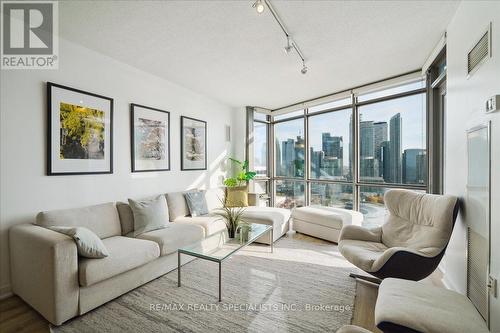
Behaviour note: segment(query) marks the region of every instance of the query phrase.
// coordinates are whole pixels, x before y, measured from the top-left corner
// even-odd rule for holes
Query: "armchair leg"
[[[352,273],[350,273],[349,276],[354,278],[357,279],[366,281],[379,285],[382,281],[381,279],[374,277]]]

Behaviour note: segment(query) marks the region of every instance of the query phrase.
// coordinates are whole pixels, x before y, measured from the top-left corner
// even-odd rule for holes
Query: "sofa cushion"
[[[181,217],[175,220],[174,223],[192,224],[197,225],[203,227],[205,237],[216,233],[222,231],[226,229],[226,225],[222,218],[218,216],[201,216],[197,217]]]
[[[165,197],[163,194],[156,197],[138,200],[128,199],[130,207],[133,213],[134,219],[134,227],[133,236],[136,237],[141,234],[147,232],[168,227],[169,219],[168,210]]]
[[[47,228],[53,226],[84,227],[92,231],[101,239],[113,236],[121,236],[121,226],[118,213],[114,203],[106,203],[97,205],[71,209],[57,210],[41,212],[36,216],[36,224]]]
[[[167,193],[166,196],[167,203],[169,214],[170,221],[173,221],[179,217],[189,216],[189,209],[184,195],[187,191],[183,192],[177,192]],[[196,191],[195,189],[191,191]]]
[[[191,216],[196,217],[196,216],[200,216],[208,214],[208,212],[207,203],[205,197],[205,192],[197,191],[199,192],[188,192],[184,194],[189,210]]]
[[[126,235],[132,233],[134,229],[134,219],[132,210],[129,205],[128,203],[121,202],[117,202],[116,205],[117,211],[118,211],[121,224],[122,231],[122,235]]]
[[[419,332],[434,333],[447,333],[464,332],[485,333],[489,332],[484,320],[466,296],[450,290],[418,282],[392,278],[388,278],[383,280],[379,287],[378,295],[375,310],[375,324],[382,329],[387,323],[403,327],[402,333],[406,327]]]
[[[101,259],[91,259],[83,258],[79,260],[79,281],[81,286],[89,286],[140,266],[152,261],[160,256],[160,250],[158,244],[151,241],[120,236],[115,236],[102,240],[109,253],[108,257]]]
[[[198,225],[181,223],[171,223],[168,228],[156,230],[144,233],[137,237],[141,239],[155,242],[159,247],[161,256],[167,255],[176,252],[181,247],[189,245],[201,240],[204,238],[204,228]]]
[[[323,226],[336,229],[341,229],[343,225],[360,224],[364,216],[359,212],[338,208],[319,206],[309,206],[305,207],[295,208],[292,212],[292,218]]]
[[[77,248],[78,253],[81,257],[92,258],[103,258],[109,256],[109,253],[106,248],[101,239],[91,231],[89,229],[82,227],[71,227],[57,226],[53,226],[49,228],[55,231],[66,235],[70,237],[75,241]]]

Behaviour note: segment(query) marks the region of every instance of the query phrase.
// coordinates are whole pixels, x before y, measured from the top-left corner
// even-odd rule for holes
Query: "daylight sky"
[[[424,149],[426,144],[425,129],[426,116],[425,101],[425,94],[421,94],[368,105],[360,107],[359,110],[363,121],[384,121],[388,123],[388,133],[389,131],[389,122],[391,117],[399,112],[402,119],[402,149],[415,148],[420,148]],[[309,119],[310,146],[315,150],[321,150],[322,140],[322,133],[328,132],[335,136],[343,136],[344,148],[344,164],[348,164],[349,123],[350,119],[351,109],[344,111],[339,111],[311,117]],[[303,136],[304,132],[303,127],[303,119],[283,123],[275,124],[275,133],[279,143],[289,138],[295,138],[299,134]],[[255,155],[258,159],[262,154],[263,140],[259,140],[258,135],[256,135]]]

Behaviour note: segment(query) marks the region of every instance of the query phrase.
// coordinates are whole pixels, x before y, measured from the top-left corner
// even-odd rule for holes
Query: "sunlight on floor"
[[[274,253],[270,253],[269,245],[254,243],[243,249],[235,255],[242,255],[283,260],[313,264],[331,267],[355,267],[342,256],[338,250],[337,244],[300,234],[291,231],[289,232],[274,244]],[[295,248],[287,246],[289,242],[288,239],[297,239],[297,238],[315,243],[323,248],[320,252],[305,248]]]

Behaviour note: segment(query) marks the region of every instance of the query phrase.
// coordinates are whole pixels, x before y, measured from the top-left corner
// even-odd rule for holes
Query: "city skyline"
[[[374,137],[373,141],[373,154],[362,156],[373,156],[373,161],[364,161],[373,172],[369,174],[379,178],[383,178],[384,160],[382,156],[384,149],[387,157],[390,148],[385,139],[390,133],[390,121],[396,114],[400,114],[401,119],[399,127],[405,130],[400,132],[400,139],[398,144],[393,140],[393,150],[398,151],[398,159],[391,162],[395,167],[395,173],[392,177],[401,181],[403,175],[402,164],[404,151],[408,149],[421,149],[425,152],[426,143],[425,132],[425,103],[423,95],[420,94],[359,107],[360,117],[360,128],[365,123],[372,122],[374,127],[373,132]],[[331,137],[341,138],[343,149],[335,156],[337,164],[342,163],[341,171],[329,172],[336,176],[346,176],[349,172],[351,144],[350,132],[351,108],[309,117],[309,139],[311,162],[311,171],[314,171],[314,160],[319,161],[316,152],[323,151],[323,134],[326,133]],[[298,137],[303,137],[304,131],[302,118],[275,124],[275,140],[282,142],[290,139],[294,140]],[[255,156],[262,157],[266,144],[255,148]],[[282,156],[276,156],[278,165],[278,159],[281,160]],[[364,148],[360,141],[360,151]],[[338,170],[338,166],[330,166],[330,167]],[[386,160],[386,170],[389,165]],[[415,162],[407,164],[414,166]],[[390,179],[387,174],[384,179]],[[374,165],[378,162],[383,165]],[[372,147],[367,147],[371,151]],[[360,139],[362,134],[360,130]]]
[[[362,179],[377,182],[422,184],[426,182],[426,150],[421,148],[415,148],[401,149],[401,139],[403,135],[403,119],[400,113],[397,113],[390,118],[389,122],[360,121],[359,132],[360,139],[359,160],[360,175]],[[316,150],[310,146],[310,158],[311,178],[346,179],[352,179],[350,165],[351,161],[345,166],[344,162],[345,148],[343,136],[335,136],[328,132],[322,132],[321,137],[321,149]],[[277,172],[277,176],[300,177],[304,175],[304,139],[299,131],[295,138],[287,138],[281,142],[276,138],[275,143]],[[348,145],[347,150],[352,149]]]

